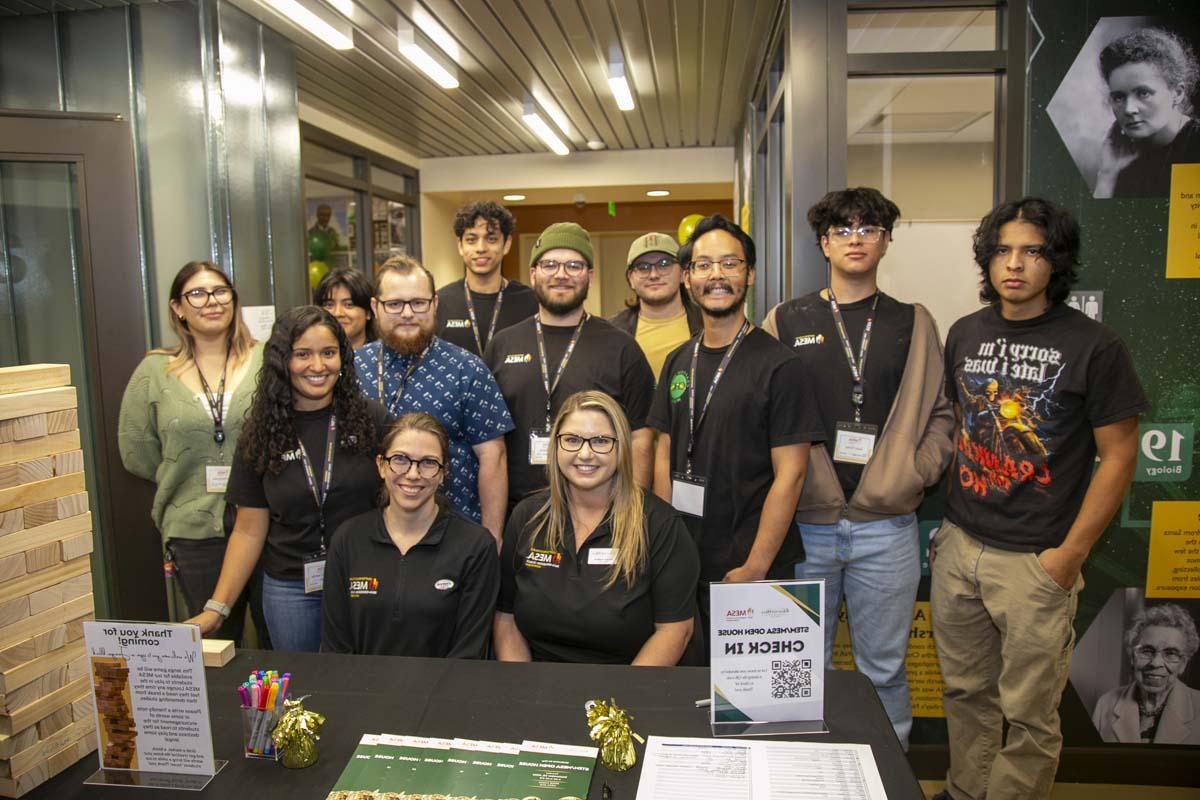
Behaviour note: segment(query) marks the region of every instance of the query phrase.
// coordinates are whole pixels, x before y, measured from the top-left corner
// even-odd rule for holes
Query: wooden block
[[[94,611],[94,599],[91,593],[11,625],[0,628],[0,647],[5,649],[14,644],[38,635],[61,629],[57,647],[61,647],[66,640],[66,623]],[[38,654],[40,655],[55,647],[48,647]]]
[[[0,447],[11,444],[13,441],[11,431],[4,425],[0,422]]]
[[[94,613],[90,613],[69,622],[65,625],[66,635],[66,642],[73,642],[82,639],[84,635],[83,623],[87,621],[93,621],[95,618]]]
[[[203,661],[205,667],[217,668],[222,667],[235,657],[236,653],[234,642],[229,640],[202,639]]]
[[[16,442],[44,437],[48,435],[48,427],[46,414],[42,413],[18,417],[10,419],[0,420],[0,427],[6,429],[5,440]]]
[[[62,553],[64,561],[70,561],[93,552],[94,545],[92,532],[88,532],[61,539]]]
[[[45,588],[30,592],[27,597],[29,613],[36,614],[80,596],[86,594],[92,590],[92,578],[89,570],[84,573],[61,581]],[[72,566],[64,562],[64,566]],[[46,573],[38,573],[39,576]]]
[[[57,499],[52,499],[29,505],[24,508],[24,521],[27,529],[47,524],[58,520],[58,512]]]
[[[1,583],[26,574],[26,561],[23,553],[19,553],[11,556],[0,558],[0,583]]]
[[[27,506],[39,502],[85,491],[85,486],[83,473],[74,473],[0,490],[0,511]]]
[[[19,531],[24,530],[24,514],[23,509],[14,509],[4,512],[0,512],[0,536],[4,536]]]
[[[10,714],[0,714],[0,733],[11,734],[39,721],[64,706],[68,706],[86,693],[90,693],[90,677],[85,677],[67,684],[59,689],[46,695]]]
[[[62,563],[62,554],[61,543],[57,541],[26,551],[26,570],[31,573],[50,568]]]
[[[91,531],[91,514],[89,513],[50,523],[10,535],[0,536],[0,558],[22,553],[27,550],[37,546],[87,533]]]
[[[84,468],[84,462],[82,450],[80,449],[55,454],[53,457],[54,463],[54,475],[61,475],[70,474],[76,472],[82,472]]]
[[[81,448],[79,430],[72,430],[59,433],[52,433],[43,437],[15,442],[11,439],[0,438],[0,464],[13,463]],[[0,425],[0,435],[5,429]],[[47,415],[48,421],[51,415]]]
[[[60,434],[78,430],[78,420],[77,409],[72,408],[56,411],[47,412],[47,426],[49,434]]]
[[[67,705],[57,710],[37,723],[38,734],[40,738],[44,739],[69,726],[73,721],[71,710],[71,706]]]
[[[73,702],[71,706],[72,710],[73,719],[77,721],[86,721],[90,723],[94,721],[94,697],[90,692],[89,694]]]
[[[0,489],[12,488],[21,482],[17,476],[17,464],[13,463],[7,464],[0,464]]]
[[[74,742],[35,762],[24,773],[14,773],[15,777],[0,778],[0,796],[17,798],[31,791],[66,769],[90,753],[95,751],[97,746],[96,734],[94,730]]]
[[[0,394],[8,394],[33,390],[68,386],[71,382],[69,365],[61,364],[32,364],[0,368]]]
[[[30,615],[30,604],[28,595],[8,600],[0,603],[0,626],[9,625],[26,618]]]
[[[27,595],[32,595],[46,589],[55,587],[64,581],[82,576],[87,577],[90,572],[90,559],[78,559],[72,562],[65,562],[14,579],[6,583],[0,584],[0,604]],[[46,607],[44,600],[40,603],[42,610],[33,613],[40,613],[50,607],[63,603],[72,598],[61,597],[60,602]],[[74,593],[72,597],[77,597],[80,593]],[[54,599],[52,594],[48,599]]]
[[[0,734],[0,759],[9,759],[17,753],[22,752],[35,745],[38,741],[38,736],[35,724],[10,736]]]
[[[16,753],[7,761],[0,762],[0,776],[9,777],[13,774],[23,774],[35,763],[46,760],[49,755],[60,750],[70,744],[86,737],[88,733],[94,733],[95,729],[94,724],[85,725],[73,720],[69,725],[41,740],[36,742],[30,747]]]
[[[88,499],[88,493],[85,491],[63,497],[57,498],[57,519],[63,519],[85,513],[89,510]]]
[[[28,483],[48,479],[54,476],[54,459],[51,455],[27,461],[19,462],[16,466],[16,476],[19,483]]]
[[[67,666],[67,671],[66,680],[69,682],[87,676],[88,662],[86,655],[82,655],[72,661]]]
[[[4,695],[0,696],[0,714],[8,714],[15,710],[28,706],[43,697],[46,693],[42,691],[39,681],[35,680]]]
[[[73,680],[81,676],[71,674],[77,662],[86,662],[86,650],[83,642],[68,642],[61,647],[12,667],[7,668],[0,672],[0,691],[9,692],[35,681],[51,671],[65,666],[67,670],[68,680]]]
[[[72,385],[58,388],[46,389],[0,395],[0,419],[7,420],[32,415],[77,408],[78,404],[76,389]]]
[[[41,632],[34,637],[36,657],[40,657],[64,647],[67,642],[67,628],[65,624],[56,624],[48,629]]]

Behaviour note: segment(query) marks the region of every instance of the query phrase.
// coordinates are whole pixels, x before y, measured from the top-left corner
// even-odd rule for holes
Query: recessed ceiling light
[[[650,190],[646,192],[646,195],[650,197],[665,197],[670,195],[670,191],[663,189],[657,189],[655,190]]]
[[[507,194],[503,196],[503,200],[511,202],[515,202],[522,201],[526,199],[526,195],[522,194]]]
[[[603,150],[607,147],[606,143],[600,140],[590,140],[586,142],[586,146],[591,150],[596,151]]]

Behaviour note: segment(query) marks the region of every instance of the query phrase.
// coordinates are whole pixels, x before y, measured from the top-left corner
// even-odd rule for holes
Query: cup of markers
[[[276,751],[271,734],[284,710],[284,701],[288,695],[291,673],[280,674],[274,670],[257,670],[249,674],[249,679],[237,688],[242,710],[242,726],[245,758],[278,760],[280,753]]]

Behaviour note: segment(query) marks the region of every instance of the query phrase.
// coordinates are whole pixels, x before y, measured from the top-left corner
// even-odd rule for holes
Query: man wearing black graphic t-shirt
[[[519,282],[503,278],[500,263],[511,247],[515,223],[513,215],[502,205],[488,200],[469,204],[457,212],[454,227],[458,250],[464,265],[465,278],[439,288],[436,322],[438,337],[482,357],[491,338],[495,333],[532,316],[537,310],[537,300],[532,290]]]
[[[591,389],[602,391],[614,398],[626,413],[633,435],[634,478],[648,488],[651,482],[652,432],[645,423],[654,388],[654,377],[646,359],[635,339],[602,319],[587,314],[583,308],[592,276],[593,249],[588,233],[576,223],[556,223],[548,227],[534,244],[529,274],[540,306],[537,314],[496,334],[485,350],[484,360],[495,376],[516,427],[507,436],[509,513],[523,497],[549,486],[545,466],[549,448],[549,428],[563,401],[575,392]]]
[[[1049,797],[1062,740],[1057,709],[1067,678],[1074,640],[1073,624],[1084,561],[1115,514],[1131,482],[1136,459],[1138,416],[1149,408],[1127,349],[1115,332],[1063,303],[1076,277],[1080,241],[1078,225],[1070,213],[1036,197],[1001,205],[984,218],[975,234],[975,259],[983,274],[982,299],[991,305],[956,322],[946,342],[946,392],[956,400],[959,424],[945,521],[935,541],[931,597],[932,624],[946,687],[944,698],[951,756],[944,797],[960,800]],[[1002,744],[1003,721],[1010,727]]]
[[[824,438],[810,379],[802,363],[790,350],[744,318],[745,296],[755,277],[755,248],[752,238],[720,214],[702,220],[680,254],[691,292],[703,314],[704,330],[667,357],[648,423],[660,433],[655,461],[654,492],[680,510],[701,554],[701,630],[707,631],[708,584],[714,581],[746,581],[791,578],[802,549],[793,518],[807,469],[810,443]],[[689,413],[693,391],[695,416]]]

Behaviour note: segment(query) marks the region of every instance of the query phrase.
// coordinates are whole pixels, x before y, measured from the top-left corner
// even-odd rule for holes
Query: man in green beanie
[[[583,307],[592,278],[594,254],[590,236],[579,224],[563,222],[550,225],[535,241],[530,264],[530,282],[540,304],[537,315],[496,333],[486,349],[484,360],[495,375],[517,428],[507,435],[510,514],[517,501],[548,486],[545,466],[550,451],[549,429],[564,399],[581,390],[600,390],[610,395],[622,406],[633,432],[633,456],[635,476],[640,485],[649,488],[652,475],[652,431],[645,426],[656,380],[643,353],[633,337],[600,318],[589,315]]]

